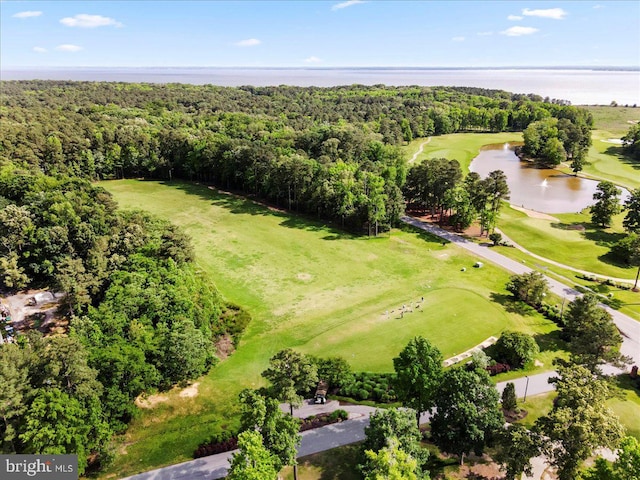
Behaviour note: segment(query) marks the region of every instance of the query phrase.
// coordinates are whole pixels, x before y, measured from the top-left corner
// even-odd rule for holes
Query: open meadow
[[[177,223],[193,238],[198,266],[212,277],[224,298],[247,309],[253,318],[240,343],[238,350],[199,381],[197,396],[181,397],[178,390],[165,394],[153,409],[143,411],[120,441],[119,455],[110,471],[123,475],[189,459],[196,446],[214,432],[235,426],[237,412],[236,399],[241,388],[262,386],[260,374],[266,367],[270,356],[285,347],[320,356],[344,356],[355,370],[392,371],[392,359],[414,335],[423,335],[436,344],[447,358],[474,346],[508,328],[546,336],[557,327],[536,314],[522,315],[512,308],[504,287],[509,275],[491,264],[474,270],[475,259],[455,246],[412,230],[394,230],[377,238],[355,236],[314,221],[280,212],[200,185],[127,180],[102,182],[123,208],[142,208]],[[397,308],[412,305],[414,311],[401,318]],[[423,296],[425,301],[417,309],[415,302]]]

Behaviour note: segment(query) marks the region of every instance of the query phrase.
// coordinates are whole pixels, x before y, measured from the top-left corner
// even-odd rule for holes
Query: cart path
[[[307,400],[304,405],[299,408],[294,409],[294,416],[301,417],[330,412],[340,408],[349,412],[349,420],[319,428],[306,431],[301,434],[302,440],[297,454],[298,458],[361,441],[365,439],[365,429],[369,424],[370,415],[375,412],[376,408],[360,405],[341,405],[336,401],[331,401],[323,405],[316,405]],[[209,456],[127,477],[121,480],[189,480],[194,479],[211,480],[223,478],[227,475],[231,457],[238,450]],[[553,385],[548,383],[548,379],[555,375],[555,371],[543,373],[510,381],[515,384],[517,396],[521,398],[526,394],[530,396],[548,392],[553,390]],[[431,416],[427,413],[421,416],[420,423],[428,423]],[[507,382],[501,382],[496,385],[499,392],[503,390]],[[288,412],[289,405],[281,405],[282,410]]]
[[[418,150],[416,151],[408,162],[408,164],[412,164],[423,151],[425,145],[426,145],[430,142],[432,137],[428,137],[427,140],[421,143]]]
[[[404,216],[400,219],[408,224],[421,229],[457,245],[515,274],[529,273],[534,270],[495,251],[486,245],[480,245],[468,240],[457,234],[445,230],[435,225],[423,222],[413,217]],[[613,320],[623,337],[623,343],[621,347],[621,353],[631,358],[633,364],[640,365],[640,323],[632,318],[603,304],[599,305],[612,315]],[[582,294],[570,287],[552,278],[545,276],[551,291],[571,302]]]
[[[514,241],[498,228],[495,228],[495,231],[501,234],[504,240],[510,243],[517,249],[527,254],[532,257],[545,262],[574,272],[604,280],[609,280],[620,283],[634,284],[635,279],[620,278],[612,277],[583,270],[575,268],[570,266],[538,255],[526,249]]]

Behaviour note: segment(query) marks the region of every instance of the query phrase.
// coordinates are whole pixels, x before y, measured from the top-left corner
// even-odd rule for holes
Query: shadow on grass
[[[414,226],[409,224],[401,223],[397,228],[397,229],[407,233],[411,233],[417,235],[421,239],[428,243],[437,244],[444,246],[452,242],[441,238],[426,231]]]
[[[625,392],[630,392],[635,395],[635,401],[640,404],[640,378],[632,379],[630,378],[629,374],[621,374],[611,377],[610,380],[611,384],[619,389],[617,396],[622,399],[626,399]]]
[[[623,149],[621,146],[613,145],[615,146],[610,146],[606,149],[604,153],[608,155],[615,156],[621,163],[626,164],[630,166],[635,169],[640,169],[640,160],[635,159],[631,156],[625,154]]]
[[[540,349],[540,352],[566,350],[567,346],[566,342],[560,338],[560,330],[556,330],[551,332],[545,333],[540,333],[533,336]]]
[[[614,255],[610,251],[608,253],[598,256],[598,260],[604,263],[621,268],[630,270],[629,277],[632,277],[632,272],[636,272],[633,268],[621,261]]]
[[[528,305],[521,301],[517,300],[513,297],[511,295],[507,295],[494,292],[491,292],[490,295],[491,300],[503,306],[507,312],[511,313],[515,313],[524,316],[532,316],[537,314],[536,310],[532,307]]]
[[[357,480],[361,478],[357,468],[360,458],[360,443],[337,448],[324,452],[300,458],[299,465],[300,474],[303,474],[303,469],[319,470],[319,476],[313,476],[321,480]],[[292,472],[291,474],[287,468],[286,480],[293,478]]]
[[[270,206],[262,203],[262,199],[254,199],[250,196],[220,191],[214,187],[210,188],[201,184],[178,181],[161,181],[160,184],[176,189],[188,194],[197,196],[213,205],[224,209],[233,214],[282,218],[280,225],[284,227],[315,232],[326,232],[330,234],[321,238],[325,240],[353,240],[367,238],[366,235],[360,235],[323,223],[300,214],[285,211],[275,206]]]

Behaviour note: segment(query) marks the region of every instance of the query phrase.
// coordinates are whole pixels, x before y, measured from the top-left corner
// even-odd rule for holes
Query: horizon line
[[[80,65],[82,66],[62,65],[47,66],[39,65],[17,65],[15,66],[0,66],[0,71],[6,71],[14,69],[125,69],[208,69],[212,68],[221,69],[293,69],[316,70],[341,69],[360,69],[417,70],[493,70],[512,69],[516,70],[543,69],[574,69],[627,70],[640,71],[640,65],[539,65],[511,66],[507,65],[499,66],[385,66],[372,65],[368,66],[328,66],[312,65],[278,66],[252,66],[248,65],[222,66],[211,65],[205,66],[200,65],[180,66],[176,65],[172,66],[149,65],[145,66],[128,66],[124,65],[112,66]]]

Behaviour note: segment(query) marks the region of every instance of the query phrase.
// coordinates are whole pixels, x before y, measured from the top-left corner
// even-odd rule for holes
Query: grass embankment
[[[640,162],[622,154],[622,149],[620,145],[607,141],[611,139],[619,139],[627,133],[631,125],[640,121],[640,108],[618,107],[587,107],[593,116],[595,129],[592,133],[592,143],[582,175],[599,179],[605,179],[630,189],[635,188],[640,188]]]
[[[357,370],[392,371],[392,359],[414,335],[423,335],[435,343],[447,358],[463,351],[508,328],[545,336],[557,328],[537,315],[522,315],[510,308],[504,288],[509,274],[490,265],[473,270],[474,258],[453,245],[443,246],[440,240],[412,230],[395,230],[378,238],[357,237],[310,220],[271,210],[246,200],[187,183],[144,182],[129,180],[103,183],[123,208],[143,208],[181,226],[193,239],[198,265],[212,276],[225,299],[243,306],[253,317],[237,351],[200,380],[198,396],[185,399],[172,392],[152,410],[143,410],[122,439],[120,453],[110,471],[123,475],[190,459],[194,448],[210,434],[235,425],[237,412],[236,399],[241,388],[262,386],[260,372],[266,368],[269,357],[285,346],[320,356],[341,355]],[[397,308],[424,296],[424,306],[399,318]]]
[[[609,254],[610,246],[624,236],[622,225],[623,213],[615,217],[611,228],[601,229],[590,222],[590,214],[586,212],[579,214],[554,214],[558,221],[527,217],[526,214],[510,208],[503,208],[499,223],[500,229],[514,241],[531,252],[544,257],[578,269],[615,278],[634,280],[637,268],[623,268]],[[578,278],[578,273],[540,260],[513,248],[497,247],[499,252],[514,259],[523,260],[531,267],[548,274],[555,274],[557,279],[575,285],[587,286],[599,294],[611,295],[622,303],[621,312],[640,320],[640,293]],[[576,230],[580,224],[585,230]]]
[[[504,132],[500,133],[469,133],[451,134],[431,137],[431,140],[425,145],[422,153],[416,157],[416,163],[427,158],[446,158],[450,160],[458,160],[465,175],[469,170],[469,166],[472,160],[476,157],[483,146],[491,144],[503,144],[509,142],[523,142],[522,135],[520,132]],[[407,159],[411,158],[415,152],[419,151],[419,146],[428,139],[421,138],[412,141],[407,145],[403,147]]]

